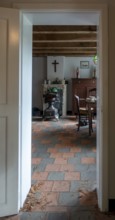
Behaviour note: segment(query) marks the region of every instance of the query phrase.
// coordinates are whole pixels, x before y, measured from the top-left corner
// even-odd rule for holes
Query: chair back
[[[96,98],[97,93],[96,95],[97,91],[97,89],[96,88],[93,88],[89,89],[89,96],[95,96]]]
[[[89,96],[95,96],[96,98],[97,94],[97,89],[95,88],[93,88],[89,90]],[[93,108],[93,112],[96,117],[97,111],[97,109],[96,104],[93,104],[91,107]]]
[[[80,113],[79,108],[79,96],[75,95],[74,95],[76,102],[76,114],[79,114]]]

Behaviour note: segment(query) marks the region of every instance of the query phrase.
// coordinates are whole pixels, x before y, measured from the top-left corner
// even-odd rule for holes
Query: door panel
[[[7,55],[7,47],[8,49],[7,40],[8,31],[7,28],[7,20],[3,19],[0,19],[0,46],[1,50],[0,48],[0,104],[6,104],[6,71]]]
[[[1,190],[0,203],[4,204],[6,201],[6,171],[5,173],[6,169],[7,156],[6,141],[7,137],[6,136],[6,126],[7,128],[6,122],[6,118],[4,117],[2,118],[1,116],[0,121],[0,146],[2,146],[1,150],[0,151],[1,152],[0,155],[0,189],[3,189]]]
[[[19,96],[19,10],[0,8],[0,217],[15,214],[18,212],[19,203],[18,199],[19,185],[19,158],[18,160],[19,154]]]

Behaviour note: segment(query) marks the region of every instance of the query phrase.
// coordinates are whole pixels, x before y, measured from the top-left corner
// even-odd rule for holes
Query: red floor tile
[[[74,147],[70,149],[70,152],[77,153],[77,152],[81,152],[81,148],[76,147],[78,148]]]
[[[32,179],[35,180],[46,180],[48,176],[48,172],[34,172],[33,176],[32,174]]]
[[[47,206],[45,210],[45,211],[50,212],[60,212],[58,213],[62,212],[66,212],[67,213],[68,208],[63,206]],[[61,219],[60,218],[60,220],[61,220]]]
[[[48,148],[47,152],[52,153],[57,153],[58,151],[58,149],[56,148]]]
[[[65,178],[63,179],[68,180],[80,180],[80,172],[66,172],[65,174]]]
[[[32,158],[32,164],[40,164],[40,163],[42,160],[42,158]]]
[[[38,190],[39,191],[43,191],[44,193],[44,191],[48,192],[52,191],[53,181],[42,181],[40,182],[40,186]]]
[[[68,192],[70,188],[70,182],[68,181],[54,181],[53,188],[52,186],[52,191],[61,192]]]
[[[50,157],[53,158],[58,158],[63,157],[63,153],[58,153],[60,152],[56,153],[51,153]]]
[[[67,164],[67,159],[65,158],[56,158],[54,162],[54,164]]]
[[[48,164],[45,169],[45,171],[59,171],[61,166],[62,165],[56,164]]]
[[[67,171],[65,172],[69,171],[68,172],[72,171],[70,172],[74,171],[74,165],[72,164],[65,164],[61,165],[60,171]]]
[[[96,162],[96,161],[94,157],[84,157],[81,159],[81,163],[84,164],[95,164]]]
[[[59,194],[56,192],[45,192],[44,194],[44,191],[41,195],[41,198],[45,198],[48,206],[57,206],[58,204],[58,200]]]
[[[72,153],[68,152],[67,153],[63,153],[63,157],[66,158],[74,157],[74,153],[70,152]]]
[[[41,144],[50,144],[51,142],[51,140],[43,140],[42,139]]]

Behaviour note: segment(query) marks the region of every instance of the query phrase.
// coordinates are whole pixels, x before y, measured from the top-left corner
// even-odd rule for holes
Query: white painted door
[[[17,213],[20,206],[20,201],[18,200],[19,188],[19,159],[18,161],[19,153],[19,95],[19,10],[0,8],[0,217],[15,214]]]
[[[105,6],[101,12],[101,16],[99,18],[99,24],[100,24],[98,28],[99,32],[98,38],[99,40],[98,49],[97,53],[98,53],[99,60],[97,68],[97,90],[98,94],[97,95],[98,99],[97,104],[97,185],[98,201],[98,205],[101,211],[108,211],[108,200],[109,196],[108,191],[108,144],[108,127],[109,129],[108,122],[108,8]]]

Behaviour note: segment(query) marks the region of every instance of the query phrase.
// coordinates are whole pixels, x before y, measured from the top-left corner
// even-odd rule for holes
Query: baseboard
[[[32,121],[42,121],[43,119],[43,117],[41,116],[33,116],[32,119]]]
[[[115,212],[115,199],[109,199],[109,212]]]

